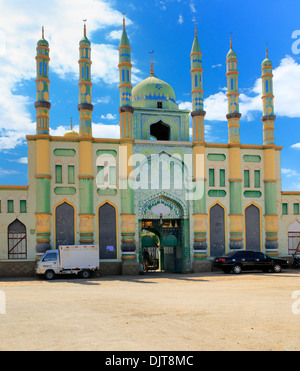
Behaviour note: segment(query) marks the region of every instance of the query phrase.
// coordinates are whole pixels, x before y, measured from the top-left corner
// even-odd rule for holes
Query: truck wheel
[[[55,276],[55,275],[54,271],[50,270],[47,270],[45,273],[45,278],[48,280],[53,280]]]
[[[90,272],[86,270],[85,270],[81,272],[81,277],[84,279],[88,279],[90,276]]]

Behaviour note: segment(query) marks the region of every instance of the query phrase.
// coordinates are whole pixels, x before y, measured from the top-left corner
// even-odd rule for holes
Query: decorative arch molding
[[[150,197],[140,204],[138,210],[138,215],[139,219],[159,219],[161,214],[163,214],[164,218],[173,219],[180,219],[188,217],[188,209],[186,204],[182,200],[175,196],[162,191]]]

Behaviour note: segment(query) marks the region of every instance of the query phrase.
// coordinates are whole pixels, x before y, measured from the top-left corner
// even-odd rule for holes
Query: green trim
[[[82,178],[80,179],[79,180],[79,184],[80,204],[80,213],[85,214],[93,214],[93,180],[88,178]]]
[[[59,156],[61,156],[74,157],[76,153],[77,152],[73,149],[62,149],[58,148],[60,149],[56,149],[53,151],[54,155]]]
[[[288,204],[286,203],[282,203],[282,215],[288,215]]]
[[[36,212],[39,213],[50,213],[50,188],[51,180],[48,178],[40,178],[36,179],[36,203],[37,201]]]
[[[208,192],[208,196],[211,197],[225,197],[226,195],[226,191],[224,190],[209,190]]]
[[[62,165],[55,165],[55,182],[60,184],[61,182],[62,184]]]
[[[56,187],[54,190],[55,194],[58,195],[72,195],[76,194],[76,188],[72,187]]]
[[[250,186],[250,171],[248,170],[244,170],[244,186],[245,188],[249,188]]]
[[[230,214],[235,215],[241,215],[242,213],[242,184],[239,180],[238,182],[230,182],[230,187],[229,185],[230,193]]]
[[[214,187],[215,185],[215,169],[209,169],[209,185],[210,187]]]
[[[68,165],[68,184],[74,184],[75,182],[75,166],[73,165]]]
[[[113,150],[97,150],[96,155],[98,156],[107,155],[115,157],[117,156],[117,151]]]
[[[225,178],[226,180],[225,175],[225,169],[220,169],[219,176],[220,174],[220,187],[225,187]]]
[[[272,182],[266,182],[264,187],[265,199],[265,215],[277,215],[276,206],[276,183]]]
[[[117,190],[115,189],[103,189],[103,190],[99,188],[97,190],[97,194],[100,195],[112,196],[116,196],[117,192]]]
[[[261,162],[261,156],[257,155],[244,155],[243,158],[244,161],[247,162]]]
[[[262,194],[260,191],[245,191],[244,193],[244,197],[249,198],[259,198],[263,195]]]
[[[27,201],[25,200],[20,200],[20,213],[27,213]]]
[[[210,161],[225,161],[226,159],[226,155],[224,154],[220,154],[212,153],[207,155],[207,159]]]
[[[14,200],[7,200],[7,213],[14,213]]]

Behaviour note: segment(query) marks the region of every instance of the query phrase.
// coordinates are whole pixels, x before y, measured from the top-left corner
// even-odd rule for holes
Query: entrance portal
[[[144,269],[147,271],[161,271],[173,273],[180,273],[183,269],[183,264],[181,250],[181,240],[182,236],[181,229],[181,219],[169,220],[141,220],[141,231],[142,241],[140,251],[140,262],[143,262]]]

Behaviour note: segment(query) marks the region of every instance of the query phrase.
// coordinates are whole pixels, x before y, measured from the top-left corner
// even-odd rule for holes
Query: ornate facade
[[[299,192],[281,192],[280,156],[282,147],[275,144],[275,123],[272,64],[267,55],[262,64],[262,119],[263,141],[260,145],[243,145],[240,140],[240,123],[238,77],[238,58],[231,43],[226,59],[228,100],[228,144],[205,142],[205,117],[202,56],[196,30],[191,52],[191,90],[192,112],[179,109],[173,88],[155,75],[152,61],[149,77],[133,87],[131,83],[131,49],[124,22],[119,49],[120,139],[94,138],[92,131],[92,72],[91,45],[84,25],[84,36],[79,44],[79,133],[72,130],[60,137],[49,135],[51,105],[49,91],[49,44],[44,37],[37,43],[36,63],[37,67],[36,134],[28,136],[28,186],[0,186],[1,211],[0,216],[0,276],[32,274],[35,262],[47,249],[54,249],[63,244],[100,244],[100,266],[103,274],[138,274],[144,248],[156,248],[159,269],[171,272],[198,272],[211,266],[207,263],[215,256],[239,249],[258,250],[274,256],[291,254],[300,238]],[[192,141],[190,141],[189,116],[192,118]]]

